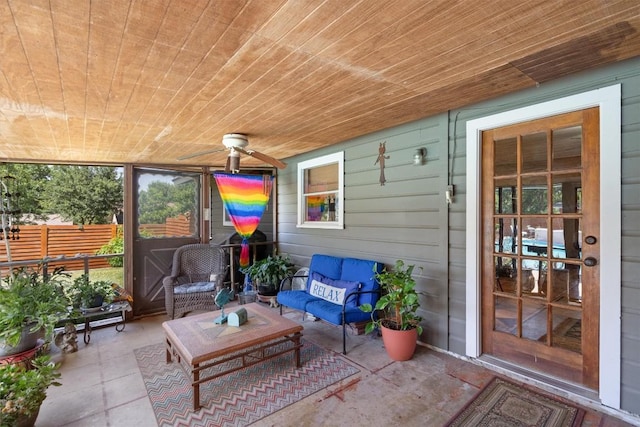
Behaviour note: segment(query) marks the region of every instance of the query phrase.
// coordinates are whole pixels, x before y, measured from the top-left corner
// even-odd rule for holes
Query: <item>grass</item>
[[[101,280],[108,281],[115,283],[124,288],[124,274],[123,267],[111,267],[107,268],[89,269],[89,279],[92,281],[97,281]],[[74,271],[69,271],[70,275],[70,283],[76,278],[84,274],[84,270],[78,270]]]

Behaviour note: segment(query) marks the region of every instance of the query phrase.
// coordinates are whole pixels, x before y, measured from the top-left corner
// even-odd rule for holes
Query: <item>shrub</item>
[[[30,331],[34,332],[43,329],[46,337],[50,337],[57,321],[66,316],[69,302],[64,292],[62,283],[69,275],[61,268],[56,268],[53,273],[46,276],[42,274],[41,267],[37,269],[31,269],[23,268],[14,270],[11,276],[5,278],[5,282],[0,285],[0,339],[5,340],[8,345],[13,346],[17,345],[20,340],[24,326],[30,324]]]
[[[101,247],[95,254],[101,255],[112,254],[124,253],[124,242],[123,231],[122,226],[118,226],[116,236],[112,238],[109,242]],[[114,257],[112,258],[108,258],[107,261],[111,267],[123,267],[123,257]]]
[[[0,365],[0,427],[21,425],[20,420],[36,414],[46,396],[46,389],[51,385],[58,386],[62,385],[57,381],[60,376],[57,365],[52,363],[48,355],[42,355],[32,361],[32,369],[26,369],[23,365],[9,363]]]

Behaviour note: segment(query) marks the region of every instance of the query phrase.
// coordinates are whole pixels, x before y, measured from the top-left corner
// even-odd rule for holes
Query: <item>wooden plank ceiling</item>
[[[178,165],[221,165],[227,157],[221,143],[223,133],[240,132],[249,134],[250,148],[282,159],[357,136],[539,84],[566,75],[640,55],[640,2],[636,0],[526,1],[507,0],[465,1],[435,0],[209,0],[0,0],[0,160],[19,161]],[[222,151],[181,161],[179,157],[214,149]],[[261,162],[243,157],[243,164],[258,166]]]

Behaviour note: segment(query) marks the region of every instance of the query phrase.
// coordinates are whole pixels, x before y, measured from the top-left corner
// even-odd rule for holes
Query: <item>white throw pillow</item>
[[[334,287],[316,280],[312,280],[310,288],[310,294],[314,296],[338,305],[342,305],[344,301],[346,290],[345,288],[340,288]]]

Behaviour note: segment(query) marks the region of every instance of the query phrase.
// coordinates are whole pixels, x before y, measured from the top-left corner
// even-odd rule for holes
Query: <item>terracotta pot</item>
[[[393,330],[381,325],[382,337],[385,349],[392,360],[399,361],[405,361],[411,359],[415,351],[418,336],[417,333],[417,329],[403,330]]]

